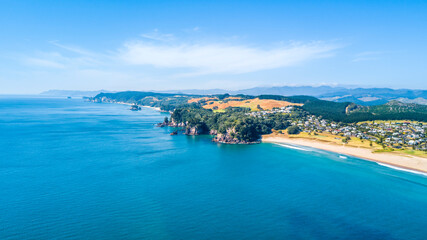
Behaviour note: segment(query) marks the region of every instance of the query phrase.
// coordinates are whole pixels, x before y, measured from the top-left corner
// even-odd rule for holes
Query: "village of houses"
[[[346,123],[330,121],[317,116],[305,114],[301,117],[289,119],[291,125],[297,125],[302,131],[310,134],[327,133],[341,137],[345,137],[343,140],[344,142],[354,137],[372,142],[378,143],[384,147],[394,148],[396,149],[409,148],[417,150],[427,151],[427,124],[420,122],[398,121],[369,121],[357,123]],[[288,107],[276,108],[272,110],[264,110],[247,113],[249,115],[256,117],[267,117],[272,114],[291,114],[295,109],[291,106]]]

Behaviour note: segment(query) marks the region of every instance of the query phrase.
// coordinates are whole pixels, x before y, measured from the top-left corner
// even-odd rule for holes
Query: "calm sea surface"
[[[212,143],[209,137],[169,136],[170,129],[154,127],[167,115],[146,108],[138,112],[129,111],[127,106],[114,104],[95,104],[72,99],[13,98],[0,96],[0,239],[267,239],[427,239],[427,176],[394,170],[374,163],[349,157],[344,159],[335,154],[313,150],[307,151],[292,149],[272,144],[246,145],[224,145]]]

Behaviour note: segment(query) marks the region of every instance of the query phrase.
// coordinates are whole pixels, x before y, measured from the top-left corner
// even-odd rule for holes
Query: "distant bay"
[[[1,96],[0,101],[0,239],[424,239],[427,234],[427,177],[397,170],[351,157],[341,158],[336,154],[316,150],[304,151],[267,143],[254,145],[225,145],[213,143],[208,136],[169,136],[170,129],[154,127],[168,115],[145,107],[140,111],[130,111],[126,105],[88,103],[80,99],[13,97]]]

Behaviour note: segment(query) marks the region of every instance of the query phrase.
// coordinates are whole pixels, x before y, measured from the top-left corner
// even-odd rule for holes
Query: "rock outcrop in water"
[[[164,121],[160,123],[157,124],[157,127],[167,127],[165,126],[174,127],[182,127],[180,128],[186,127],[186,124],[184,123],[179,123],[175,122],[172,118],[171,121]]]
[[[198,135],[205,134],[205,130],[204,132],[203,130],[196,127],[187,127],[184,132],[185,135]]]
[[[182,128],[183,133],[186,135],[197,135],[210,134],[210,132],[208,128],[204,125],[189,126],[188,123],[178,123],[174,121],[173,122],[173,118],[171,122],[167,122],[165,121],[156,125],[159,127],[166,127],[166,126],[178,128]],[[175,135],[177,134],[172,134]]]
[[[131,106],[130,109],[130,110],[135,111],[141,110],[141,106],[140,108],[139,106],[135,104]]]

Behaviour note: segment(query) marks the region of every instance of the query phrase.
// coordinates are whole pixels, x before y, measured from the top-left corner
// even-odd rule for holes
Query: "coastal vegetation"
[[[335,121],[351,123],[364,121],[381,120],[410,120],[427,122],[427,106],[411,103],[403,103],[396,101],[391,101],[385,104],[373,106],[365,106],[359,105],[349,102],[336,102],[320,100],[313,101],[308,101],[302,108],[311,114],[324,117],[323,118]]]
[[[171,116],[173,126],[177,125],[181,123],[186,126],[188,132],[195,135],[211,133],[218,136],[213,140],[224,142],[247,143],[259,142],[261,135],[271,133],[271,129],[286,129],[288,125],[288,115],[276,114],[267,118],[255,118],[246,114],[250,112],[250,108],[235,108],[229,107],[223,112],[213,112],[211,109],[182,107],[174,110]]]
[[[372,125],[353,125],[359,122],[386,120],[406,120],[427,122],[427,106],[410,103],[403,103],[396,101],[391,101],[385,104],[373,106],[364,106],[349,102],[337,102],[321,100],[310,96],[294,96],[262,95],[258,96],[221,94],[213,95],[191,95],[181,94],[127,91],[115,93],[101,93],[89,100],[95,102],[102,102],[123,103],[155,107],[171,113],[171,120],[166,120],[159,126],[170,126],[183,128],[185,134],[191,135],[208,134],[214,135],[214,141],[228,143],[254,143],[259,142],[262,135],[270,133],[274,130],[287,131],[288,134],[297,135],[301,132],[311,132],[315,135],[326,130],[335,134],[342,134],[349,129],[354,129],[355,134],[351,132],[346,132],[347,136],[341,141],[347,144],[353,136],[379,142],[385,147],[387,143],[380,141],[388,137],[374,134],[370,131],[376,127]],[[418,138],[424,137],[424,133],[417,133],[416,144],[421,143]],[[408,142],[412,139],[402,135],[402,143]]]
[[[364,106],[349,102],[337,102],[321,100],[310,96],[289,96],[267,95],[253,96],[240,94],[232,96],[228,94],[206,95],[207,96],[164,93],[144,92],[129,91],[125,92],[111,93],[101,93],[90,100],[96,102],[116,102],[129,103],[160,108],[161,110],[171,112],[178,107],[201,107],[218,111],[223,111],[229,107],[239,107],[248,108],[252,111],[270,110],[277,107],[294,106],[302,106],[302,109],[311,114],[327,119],[340,122],[352,123],[356,122],[378,120],[410,120],[427,122],[427,106],[413,103],[404,103],[396,101],[391,101],[385,104],[372,106]]]
[[[289,127],[287,131],[289,135],[290,134],[292,135],[299,134],[301,131],[301,129],[296,125]]]

